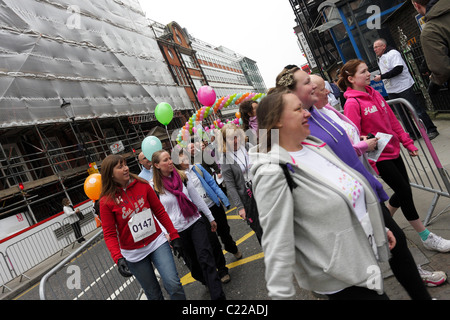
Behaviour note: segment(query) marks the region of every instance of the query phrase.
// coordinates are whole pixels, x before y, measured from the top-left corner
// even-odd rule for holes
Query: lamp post
[[[76,131],[75,133],[75,137],[79,147],[80,145],[83,153],[83,154],[88,166],[92,161],[91,162],[91,157],[89,153],[86,148],[84,140],[79,130],[78,124],[75,121],[75,114],[74,109],[70,102],[66,102],[64,98],[62,101],[61,108],[69,119],[71,119],[72,123],[72,130],[74,126]]]

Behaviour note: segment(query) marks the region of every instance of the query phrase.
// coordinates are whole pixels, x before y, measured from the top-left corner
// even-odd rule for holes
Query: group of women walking
[[[102,189],[100,209],[106,243],[123,276],[135,275],[149,299],[162,299],[163,295],[154,272],[154,267],[159,271],[165,288],[171,299],[186,299],[176,268],[171,250],[184,258],[194,278],[208,287],[211,299],[225,299],[222,283],[229,281],[217,236],[216,231],[227,249],[237,258],[242,257],[230,235],[223,207],[236,207],[238,213],[255,232],[264,252],[265,274],[269,296],[276,300],[295,296],[294,276],[300,287],[325,295],[332,299],[386,299],[379,262],[388,261],[393,273],[412,299],[431,299],[421,274],[408,248],[405,235],[391,216],[399,208],[418,233],[427,249],[443,252],[450,252],[450,242],[427,230],[421,222],[414,204],[406,170],[400,155],[400,142],[412,156],[418,156],[418,151],[410,137],[403,129],[383,97],[370,86],[370,75],[366,64],[360,60],[350,60],[341,69],[338,83],[347,101],[342,115],[328,105],[322,78],[309,75],[294,65],[286,66],[276,79],[276,85],[259,104],[253,100],[240,106],[245,119],[244,130],[232,124],[225,125],[216,139],[215,154],[226,187],[227,197],[203,168],[197,164],[174,165],[170,153],[162,149],[152,155],[153,177],[150,183],[129,172],[126,162],[120,155],[110,155],[101,163]],[[378,138],[374,137],[378,132],[392,135],[377,162],[369,162],[366,152],[376,149]],[[389,197],[378,180],[376,173],[392,188],[394,194]]]

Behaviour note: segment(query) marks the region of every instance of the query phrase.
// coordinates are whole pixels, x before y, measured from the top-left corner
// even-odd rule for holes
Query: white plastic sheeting
[[[119,116],[152,113],[158,103],[164,101],[172,105],[174,110],[193,108],[185,89],[176,85],[165,62],[152,31],[137,0],[0,0],[0,127],[20,126],[54,122],[69,121],[60,106],[63,98],[74,107],[76,119]]]

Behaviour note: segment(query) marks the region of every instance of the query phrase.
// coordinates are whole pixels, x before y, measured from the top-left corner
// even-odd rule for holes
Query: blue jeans
[[[130,272],[134,275],[144,290],[148,300],[164,300],[164,298],[159,284],[154,272],[152,262],[160,274],[165,288],[170,296],[171,300],[186,300],[185,294],[179,278],[169,243],[166,242],[139,262],[127,262]]]

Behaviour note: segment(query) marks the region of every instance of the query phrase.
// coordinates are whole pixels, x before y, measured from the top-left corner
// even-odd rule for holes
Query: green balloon
[[[171,121],[173,118],[173,110],[170,104],[169,104],[165,102],[161,102],[156,106],[155,110],[155,114],[156,118],[160,123],[164,125],[168,125]]]

